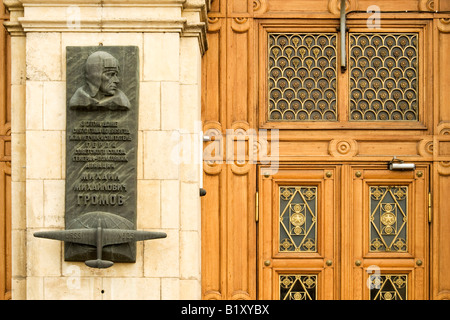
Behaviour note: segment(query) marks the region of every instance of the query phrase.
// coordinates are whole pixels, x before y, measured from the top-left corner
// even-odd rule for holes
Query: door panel
[[[415,171],[395,172],[379,168],[367,168],[356,167],[352,168],[353,180],[351,193],[353,200],[353,204],[349,213],[352,227],[349,231],[352,236],[353,260],[353,279],[359,279],[354,281],[353,298],[358,299],[380,298],[385,299],[428,299],[428,293],[428,216],[428,167],[419,165]],[[402,284],[398,288],[393,284]],[[387,288],[383,294],[383,285]]]
[[[336,290],[335,249],[336,190],[335,179],[338,170],[335,166],[320,168],[309,167],[290,169],[280,169],[275,175],[261,176],[260,181],[260,191],[262,195],[260,225],[260,259],[259,263],[260,277],[260,299],[334,299]]]
[[[428,298],[428,196],[429,178],[427,165],[418,165],[416,171],[388,171],[385,165],[357,165],[343,164],[334,166],[326,165],[319,167],[306,166],[282,167],[275,175],[265,174],[262,167],[259,182],[260,213],[259,222],[259,255],[258,259],[259,279],[259,299],[303,300],[326,299],[400,300]]]

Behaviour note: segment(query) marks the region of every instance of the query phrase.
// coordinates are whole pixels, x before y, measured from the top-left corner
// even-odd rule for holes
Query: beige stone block
[[[42,6],[44,5],[26,6],[26,17],[31,20],[35,20],[56,21],[64,20],[65,24],[67,28],[75,28],[77,27],[75,22],[81,20],[81,24],[87,20],[100,20],[102,11],[101,8],[93,5],[86,6],[79,2],[75,5],[67,5],[62,2],[60,3],[64,5]]]
[[[160,180],[141,180],[137,182],[138,188],[138,192],[137,215],[137,221],[138,229],[148,229],[161,228],[160,198]]]
[[[26,57],[27,69],[27,79],[31,80],[46,81],[50,80],[57,81],[61,81],[61,33],[27,33],[26,51],[27,55]]]
[[[12,214],[11,219],[12,219],[11,223],[13,229],[22,229],[22,230],[26,228],[26,182],[22,181],[18,182],[12,181],[11,184],[11,204]]]
[[[199,185],[196,183],[189,183],[181,182],[181,193],[180,198],[181,206],[181,229],[186,230],[199,231],[201,227],[200,222],[201,213],[200,206]]]
[[[44,231],[50,229],[33,229],[28,232],[27,237],[27,276],[61,276],[61,262],[63,242],[54,240],[34,237],[33,233],[37,231]]]
[[[179,33],[146,33],[144,36],[144,75],[143,73],[144,80],[153,81],[179,81],[179,64],[180,66],[179,56],[180,52]]]
[[[44,191],[43,189],[44,197],[44,226],[47,228],[64,228],[65,204],[65,180],[44,180]]]
[[[26,90],[26,130],[43,130],[43,82],[37,81],[27,81]]]
[[[180,84],[201,84],[201,56],[199,44],[197,37],[181,37],[180,42]]]
[[[180,87],[178,82],[161,82],[161,126],[162,130],[180,130],[180,118],[184,117],[183,113],[180,116]]]
[[[66,82],[53,81],[51,82],[44,82],[43,113],[43,124],[44,130],[66,130]]]
[[[12,133],[11,136],[11,152],[13,160],[11,164],[11,177],[12,181],[25,181],[26,177],[26,138],[24,133]]]
[[[161,300],[179,300],[180,296],[180,280],[177,278],[162,278],[161,281]]]
[[[180,177],[181,181],[186,182],[200,182],[200,170],[202,155],[200,154],[203,144],[200,140],[200,134],[182,134],[182,162],[180,166]]]
[[[27,298],[27,279],[25,278],[13,278],[12,281],[12,300],[26,300]]]
[[[180,193],[180,184],[179,180],[161,180],[161,222],[162,228],[180,228],[180,201],[179,197]]]
[[[200,241],[199,232],[195,231],[180,231],[180,275],[181,279],[200,279],[201,269],[200,259],[201,253]]]
[[[201,285],[200,280],[180,280],[180,300],[200,300],[201,298]]]
[[[27,258],[26,253],[27,248],[26,245],[27,240],[26,239],[26,230],[22,229],[14,229],[11,231],[12,243],[12,259],[11,264],[12,274],[12,278],[25,278],[27,274],[26,263]]]
[[[143,133],[144,137],[143,175],[144,179],[178,179],[179,175],[179,154],[177,151],[179,140],[179,136],[178,132],[172,131],[147,131]]]
[[[21,133],[25,132],[26,128],[26,84],[14,85],[14,83],[11,87],[11,133]]]
[[[198,183],[200,180],[200,175],[199,170],[200,172],[200,165],[195,163],[190,163],[188,164],[182,164],[180,167],[180,176],[182,181],[185,182],[195,183],[196,182]]]
[[[102,19],[107,20],[114,20],[123,19],[123,17],[127,17],[127,19],[134,20],[143,20],[166,19],[170,19],[177,18],[181,17],[181,6],[163,6],[159,3],[155,5],[150,7],[144,6],[104,6],[102,12]]]
[[[108,278],[103,280],[103,289],[105,298],[113,300],[159,300],[161,297],[160,293],[161,291],[161,282],[159,278],[139,278],[127,277],[125,278]]]
[[[159,130],[161,127],[161,82],[141,82],[140,85],[139,110],[139,130]]]
[[[183,130],[192,133],[196,132],[197,130],[201,128],[201,105],[200,96],[201,98],[200,87],[197,85],[181,85],[180,88],[181,95],[180,114],[182,114],[180,125]]]
[[[25,85],[26,79],[26,37],[11,37],[10,40],[11,51],[15,53],[11,55],[11,85]]]
[[[28,228],[40,228],[44,227],[44,205],[43,184],[43,180],[26,180],[26,222]]]
[[[26,291],[24,295],[24,299],[31,300],[43,300],[44,298],[44,278],[42,277],[28,277],[24,280],[26,281],[25,286],[26,284]],[[16,296],[15,293],[14,296]]]
[[[178,277],[180,272],[179,265],[179,235],[178,230],[161,230],[167,233],[167,237],[162,239],[156,239],[144,242],[144,277]]]
[[[80,277],[79,283],[75,284],[71,281],[74,280],[66,277],[50,277],[48,276],[44,278],[44,300],[94,300],[97,292],[101,291],[99,287],[101,283],[100,279],[92,278],[88,278]]]
[[[62,165],[62,161],[61,131],[28,131],[26,137],[27,163],[27,179],[61,179]]]

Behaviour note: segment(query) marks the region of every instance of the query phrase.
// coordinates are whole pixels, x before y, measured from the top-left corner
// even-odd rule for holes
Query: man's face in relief
[[[119,79],[118,76],[118,72],[115,68],[110,70],[106,70],[102,73],[101,80],[100,89],[99,89],[104,95],[108,96],[112,96],[116,93],[116,89],[118,88]]]

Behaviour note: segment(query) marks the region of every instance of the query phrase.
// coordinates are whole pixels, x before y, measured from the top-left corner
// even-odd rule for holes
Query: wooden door
[[[353,299],[396,300],[419,300],[428,298],[429,260],[428,252],[429,204],[428,190],[429,186],[428,171],[426,166],[418,166],[415,171],[390,171],[383,167],[352,167],[349,173],[352,179],[349,189],[344,198],[350,200],[346,216],[347,220],[343,225],[348,227],[345,232],[347,237],[345,243],[349,244],[343,252],[344,257],[343,262],[347,266],[350,277],[345,283],[353,285],[353,292],[347,292],[348,296]]]
[[[400,172],[387,170],[386,166],[362,165],[356,166],[344,163],[340,165],[306,166],[283,167],[273,175],[264,175],[264,166],[261,171],[259,194],[260,209],[259,226],[259,298],[289,300],[342,299],[387,300],[427,299],[429,263],[428,250],[428,166],[417,166],[416,170]]]
[[[337,295],[338,273],[335,267],[337,254],[336,250],[337,230],[336,222],[338,202],[336,202],[336,182],[337,168],[332,165],[322,167],[305,167],[280,169],[275,175],[263,175],[261,179],[261,213],[259,226],[260,242],[260,290],[259,294],[261,299],[279,299],[283,300],[300,299],[308,300],[323,299],[335,299]]]
[[[450,89],[450,54],[450,6],[447,0],[374,1],[347,0],[347,27],[345,47],[340,29],[340,0],[213,0],[208,15],[208,50],[203,58],[202,97],[203,132],[218,139],[205,143],[205,148],[215,144],[216,150],[229,150],[230,141],[222,138],[228,130],[278,131],[278,139],[269,139],[268,143],[246,148],[246,160],[251,158],[250,152],[263,147],[270,151],[277,150],[277,163],[285,168],[302,168],[299,175],[294,174],[290,179],[294,187],[297,178],[303,183],[308,169],[334,168],[331,180],[325,176],[322,186],[334,181],[335,213],[333,258],[330,267],[326,265],[328,257],[320,250],[314,258],[291,258],[273,254],[274,240],[260,231],[275,228],[275,223],[266,214],[275,210],[276,202],[266,203],[268,191],[272,201],[278,201],[273,193],[278,175],[260,176],[258,171],[266,161],[239,163],[228,160],[234,157],[223,152],[217,157],[204,160],[204,187],[208,193],[202,200],[202,298],[207,299],[255,299],[261,297],[280,298],[274,283],[278,274],[292,272],[285,263],[292,262],[305,273],[316,272],[320,277],[334,270],[333,291],[326,297],[344,299],[364,299],[370,297],[365,282],[372,262],[379,262],[380,272],[400,272],[408,274],[408,282],[424,281],[423,293],[410,284],[407,299],[426,297],[429,286],[430,299],[450,299],[450,222],[448,194],[450,187]],[[368,204],[368,185],[355,186],[378,165],[383,171],[394,156],[400,159],[430,166],[429,171],[422,168],[424,181],[431,181],[432,201],[430,243],[431,257],[422,256],[418,247],[411,247],[411,257],[377,253],[381,260],[373,260],[375,255],[353,249],[360,241],[350,237],[354,231],[354,216],[368,214],[368,207],[357,212],[350,197],[360,196],[361,204]],[[418,192],[419,184],[417,175],[408,186],[412,197],[428,202],[427,190]],[[385,171],[379,178],[382,183],[395,183],[395,172]],[[360,165],[362,176],[354,181],[356,164]],[[319,281],[317,297],[323,299],[325,294]],[[347,68],[342,68],[342,57],[345,52]],[[379,18],[381,28],[370,25]],[[260,282],[269,278],[270,288]],[[368,238],[368,228],[360,235]],[[312,166],[320,162],[328,167]],[[271,260],[269,267],[262,264],[267,260]],[[361,266],[355,266],[356,259],[361,261]],[[316,263],[306,267],[303,262]],[[410,228],[420,228],[417,223]],[[417,171],[402,174],[417,174]]]

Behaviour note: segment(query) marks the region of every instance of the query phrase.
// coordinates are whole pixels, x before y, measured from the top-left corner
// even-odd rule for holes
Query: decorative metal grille
[[[418,93],[417,89],[418,67],[417,55],[418,49],[418,34],[358,34],[352,33],[350,37],[350,120],[355,121],[418,121]]]
[[[408,199],[408,186],[372,186],[370,189],[370,252],[406,252],[408,249],[407,231],[408,209],[407,203]]]
[[[407,300],[407,288],[408,276],[405,274],[388,274],[384,275],[370,275],[370,300]]]
[[[279,216],[280,225],[279,229],[280,233],[280,252],[317,252],[316,244],[317,230],[316,226],[317,222],[317,187],[309,186],[290,186],[288,187],[280,187],[280,218]]]
[[[280,291],[280,300],[317,300],[317,275],[310,275],[290,274],[288,275],[279,275]]]
[[[269,89],[268,121],[337,121],[336,107],[336,34],[279,34],[271,33],[269,37],[268,85]]]

